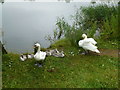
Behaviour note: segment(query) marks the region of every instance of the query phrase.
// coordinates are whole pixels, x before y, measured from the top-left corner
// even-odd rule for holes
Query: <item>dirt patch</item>
[[[115,50],[107,49],[100,49],[100,53],[101,51],[100,55],[106,55],[114,57],[118,57],[120,53],[119,50]]]

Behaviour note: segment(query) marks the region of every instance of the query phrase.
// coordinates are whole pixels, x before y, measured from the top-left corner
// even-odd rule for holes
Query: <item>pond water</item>
[[[30,3],[26,2],[18,2],[20,3],[11,2],[7,3],[7,2],[3,4],[2,11],[2,15],[3,33],[4,31],[3,40],[4,44],[5,42],[6,48],[9,52],[19,53],[32,52],[33,50],[33,46],[34,42],[38,42],[42,45],[40,46],[45,48],[49,47],[50,43],[49,41],[45,40],[45,36],[49,35],[53,35],[53,30],[54,30],[56,26],[55,25],[57,18],[58,17],[62,17],[64,16],[66,20],[67,21],[71,24],[72,23],[70,15],[73,15],[75,12],[76,8],[78,8],[81,6],[87,6],[91,3],[85,2],[74,2],[70,3],[58,2],[39,2],[39,3],[34,2]]]

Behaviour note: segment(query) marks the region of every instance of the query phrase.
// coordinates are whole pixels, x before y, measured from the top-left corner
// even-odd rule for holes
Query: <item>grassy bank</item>
[[[61,40],[52,45],[51,48],[57,48],[61,50],[64,50],[66,56],[63,58],[58,58],[51,56],[47,57],[46,60],[45,66],[42,68],[40,68],[36,66],[34,66],[35,60],[33,59],[29,59],[24,62],[20,61],[19,59],[19,55],[10,53],[5,55],[3,55],[3,63],[2,67],[3,71],[3,88],[118,88],[118,58],[104,55],[103,56],[91,55],[81,55],[78,53],[78,49],[71,46],[69,42],[66,41],[68,40]],[[71,50],[73,53],[75,54],[71,54]],[[110,48],[112,47],[109,43]],[[111,48],[114,49],[116,48]]]

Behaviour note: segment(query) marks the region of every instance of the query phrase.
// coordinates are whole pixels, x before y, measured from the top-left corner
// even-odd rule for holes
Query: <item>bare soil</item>
[[[100,49],[100,53],[101,51],[100,55],[106,55],[114,57],[118,57],[120,55],[120,51],[118,50],[106,49]]]

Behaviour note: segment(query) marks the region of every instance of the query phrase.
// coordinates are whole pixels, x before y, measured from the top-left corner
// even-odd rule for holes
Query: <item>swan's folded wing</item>
[[[82,44],[87,44],[92,42],[88,39],[84,39],[82,42],[84,43]]]
[[[40,57],[41,59],[45,59],[46,56],[46,52],[40,52]]]
[[[92,38],[88,38],[88,42],[89,40],[92,44],[96,45],[98,43]]]
[[[84,40],[80,40],[78,43],[79,46],[82,47],[83,41]]]
[[[83,48],[87,50],[94,51],[97,49],[97,46],[94,45],[90,43],[84,43]]]

